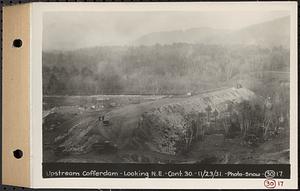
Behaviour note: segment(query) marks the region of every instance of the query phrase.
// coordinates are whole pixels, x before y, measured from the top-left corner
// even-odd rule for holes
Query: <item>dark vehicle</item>
[[[110,125],[110,124],[109,120],[103,120],[102,122],[104,126],[106,126]]]
[[[99,116],[98,120],[99,118],[99,121],[104,121],[104,116]]]

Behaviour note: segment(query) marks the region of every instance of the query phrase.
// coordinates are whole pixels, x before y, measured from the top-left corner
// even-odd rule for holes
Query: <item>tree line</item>
[[[177,43],[170,45],[162,45],[158,44],[151,46],[121,46],[97,47],[82,49],[71,51],[57,51],[43,52],[43,93],[46,95],[83,95],[106,94],[185,94],[188,92],[199,92],[206,89],[221,87],[235,80],[236,77],[253,72],[272,71],[289,71],[289,50],[282,47],[264,48],[257,46],[248,46],[236,45],[226,46],[198,44]],[[261,81],[264,77],[259,77]]]

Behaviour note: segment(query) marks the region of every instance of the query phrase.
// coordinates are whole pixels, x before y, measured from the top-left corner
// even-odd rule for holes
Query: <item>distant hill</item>
[[[238,43],[238,42],[244,44],[253,44],[271,47],[272,46],[278,46],[280,45],[285,47],[289,47],[290,31],[290,17],[284,17],[278,19],[258,24],[250,26],[234,32],[229,39],[232,39],[233,42]]]
[[[168,31],[151,33],[138,38],[135,42],[136,45],[148,45],[159,44],[186,43],[218,44],[221,45],[235,44],[254,45],[259,45],[265,47],[280,46],[289,47],[290,17],[281,18],[253,25],[237,30],[227,30],[208,28],[197,28],[185,30]]]
[[[145,45],[164,44],[181,43],[179,42],[186,43],[197,43],[210,44],[214,44],[218,42],[223,41],[224,37],[231,34],[233,31],[228,30],[216,29],[204,27],[202,28],[197,28],[185,30],[168,31],[151,33],[143,36],[138,39],[135,43],[135,44],[140,45]]]

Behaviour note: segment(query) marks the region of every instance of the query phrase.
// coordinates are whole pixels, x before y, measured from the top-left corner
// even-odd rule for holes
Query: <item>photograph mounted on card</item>
[[[255,188],[297,188],[297,39],[297,5],[292,2],[262,3],[218,3],[180,2],[175,3],[32,3],[19,8],[27,10],[30,15],[27,19],[29,27],[28,58],[26,76],[29,81],[26,90],[28,94],[28,149],[24,156],[30,168],[25,172],[30,178],[24,182],[30,187],[39,188],[179,188]],[[9,15],[18,8],[7,7],[5,13]],[[5,108],[11,114],[14,103],[10,102]],[[11,154],[9,148],[4,150],[3,156]],[[11,88],[12,84],[7,80],[4,87]],[[10,176],[8,183],[18,183]],[[10,141],[4,135],[4,141],[10,146]],[[4,39],[9,36],[5,30]],[[15,119],[9,118],[7,123]],[[10,99],[8,94],[5,100]]]

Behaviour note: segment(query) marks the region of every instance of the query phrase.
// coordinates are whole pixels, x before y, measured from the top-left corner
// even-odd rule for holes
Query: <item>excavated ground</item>
[[[129,162],[152,163],[268,163],[288,163],[289,150],[288,133],[283,133],[267,142],[263,143],[258,147],[253,148],[243,144],[243,141],[238,138],[229,139],[225,138],[223,134],[217,133],[205,136],[205,139],[201,141],[195,141],[189,153],[179,155],[175,153],[176,147],[176,142],[180,140],[187,127],[186,126],[184,116],[190,113],[199,112],[204,112],[208,104],[213,110],[217,110],[220,114],[225,110],[227,102],[239,103],[244,100],[252,100],[256,99],[254,93],[244,88],[237,89],[231,88],[206,93],[189,97],[169,98],[163,98],[151,101],[112,108],[93,109],[85,110],[79,107],[71,107],[56,109],[48,114],[44,119],[43,130],[44,162]],[[100,152],[93,149],[93,144],[100,143],[109,141],[119,149],[115,152]],[[100,115],[104,115],[110,124],[104,126],[99,120]]]

